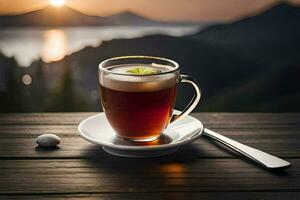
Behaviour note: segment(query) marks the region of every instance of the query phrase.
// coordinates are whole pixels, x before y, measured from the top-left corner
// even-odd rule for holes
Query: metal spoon
[[[287,168],[291,166],[292,165],[288,162],[275,156],[269,154],[261,151],[257,149],[250,147],[235,141],[219,134],[206,128],[205,127],[203,134],[208,137],[213,139],[223,144],[228,147],[252,160],[266,168],[271,169],[278,169]]]

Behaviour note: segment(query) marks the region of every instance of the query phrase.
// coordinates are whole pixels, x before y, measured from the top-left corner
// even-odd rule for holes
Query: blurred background
[[[196,111],[233,112],[300,112],[300,0],[283,1],[269,0],[224,0],[220,1],[202,0],[39,0],[0,0],[0,112],[50,112],[102,111],[99,100],[97,69],[100,62],[113,56],[130,55],[151,55],[171,58],[180,63],[182,73],[194,76],[202,86],[203,98]],[[181,109],[192,95],[191,88],[184,85],[180,88],[176,106]]]

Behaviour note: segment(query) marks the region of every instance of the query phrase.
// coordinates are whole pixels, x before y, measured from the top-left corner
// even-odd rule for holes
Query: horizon
[[[82,14],[89,16],[93,16],[106,17],[112,15],[124,13],[128,12],[146,18],[153,20],[171,22],[190,22],[194,23],[205,22],[225,22],[223,23],[235,21],[255,15],[265,11],[272,7],[283,3],[287,3],[294,6],[300,6],[300,0],[289,0],[285,1],[271,0],[266,0],[262,1],[260,0],[252,1],[251,4],[241,0],[227,0],[222,3],[207,3],[210,1],[199,1],[195,0],[196,6],[193,3],[193,8],[183,4],[182,0],[168,0],[175,4],[171,9],[165,7],[165,3],[162,3],[160,7],[158,5],[152,6],[148,9],[144,9],[146,0],[140,1],[145,3],[134,4],[135,7],[128,5],[121,4],[117,5],[110,2],[121,3],[116,0],[109,2],[114,6],[107,5],[109,1],[98,1],[105,4],[106,9],[102,8],[102,9],[95,10],[93,5],[97,3],[93,0],[89,0],[92,4],[84,3],[80,0],[66,0],[59,6],[54,6],[49,0],[39,1],[39,4],[33,4],[28,7],[28,0],[25,7],[23,4],[25,0],[17,0],[21,3],[17,5],[7,0],[2,0],[2,4],[0,7],[0,16],[15,16],[42,10],[48,7],[52,7],[58,10],[64,7],[72,9]],[[222,12],[216,12],[216,7]],[[127,0],[127,2],[134,2],[134,0]],[[146,10],[155,10],[155,12],[150,12]],[[161,12],[167,9],[168,12]],[[37,0],[29,0],[34,2]],[[232,8],[236,6],[236,10]],[[211,8],[213,8],[213,12],[211,12]],[[144,10],[140,11],[142,7]],[[91,7],[87,7],[88,4]]]
[[[52,7],[44,8],[49,5],[50,0],[38,0],[45,4],[37,8],[32,2],[37,0],[20,0],[13,1],[3,0],[0,9],[12,13],[12,8],[34,13],[26,15],[13,17],[0,17],[0,92],[0,111],[5,112],[50,112],[101,111],[99,104],[97,67],[101,61],[113,57],[131,55],[147,55],[172,59],[180,63],[182,73],[192,75],[198,80],[205,97],[197,111],[234,112],[289,112],[300,111],[300,87],[298,80],[300,58],[298,54],[300,50],[300,29],[298,25],[300,20],[300,9],[294,1],[262,0],[226,0],[222,1],[196,0],[185,1],[179,0],[152,1],[140,0],[83,0],[66,0],[66,8],[63,0],[51,0]],[[183,108],[188,102],[186,97],[192,97],[189,88],[179,88],[181,96],[178,100],[177,108]],[[106,18],[90,17],[93,13],[99,15],[108,14]],[[128,11],[139,16],[123,15],[117,14]],[[180,23],[189,20],[199,23]],[[76,2],[81,4],[80,10],[75,6]]]
[[[113,13],[108,15],[99,16],[95,15],[88,15],[67,5],[64,5],[57,7],[50,5],[48,5],[42,8],[31,11],[30,11],[23,13],[17,13],[10,14],[0,15],[0,17],[3,16],[20,16],[28,14],[38,12],[36,11],[40,11],[50,8],[48,9],[58,10],[58,11],[63,9],[66,8],[71,10],[75,12],[77,12],[83,15],[94,17],[106,17],[114,15],[116,15],[124,13],[129,13],[138,16],[143,17],[134,12],[129,10],[125,10],[121,12],[117,13]]]
[[[54,61],[62,60],[66,55],[82,50],[85,46],[99,46],[103,41],[110,40],[117,38],[131,38],[155,34],[165,34],[171,36],[181,36],[195,33],[201,31],[207,27],[218,23],[209,23],[205,24],[195,23],[193,24],[173,23],[174,29],[172,30],[168,27],[163,27],[165,22],[156,21],[152,21],[148,18],[142,19],[136,18],[134,16],[129,18],[129,24],[125,25],[135,29],[131,33],[127,33],[122,36],[121,35],[109,33],[111,31],[97,30],[96,27],[103,26],[112,26],[117,27],[121,25],[115,24],[113,20],[117,19],[122,25],[123,16],[119,14],[123,13],[111,14],[114,15],[120,15],[119,17],[109,19],[109,15],[105,20],[106,24],[101,24],[102,19],[98,20],[97,18],[92,19],[94,24],[86,26],[85,22],[89,23],[89,18],[86,19],[88,16],[64,4],[58,6],[52,5],[48,5],[38,10],[32,11],[23,14],[18,18],[12,18],[13,21],[7,26],[2,23],[3,27],[27,27],[27,29],[19,30],[20,35],[14,37],[21,38],[23,34],[28,35],[36,35],[30,41],[31,50],[26,52],[27,56],[22,56],[24,52],[18,42],[14,41],[9,42],[9,44],[5,38],[0,44],[0,50],[7,56],[14,56],[19,65],[23,67],[27,67],[31,65],[33,61],[39,58],[48,63]],[[79,18],[86,20],[77,25],[75,19],[75,24],[64,24],[64,22],[61,24],[51,24],[64,16],[63,14],[64,10],[70,16],[79,17],[75,12],[82,14]],[[89,27],[88,30],[89,40],[78,38],[75,41],[73,38],[72,46],[68,41],[70,37],[74,38],[76,34],[74,27],[81,27],[77,30],[86,31],[82,27]],[[272,4],[272,7],[258,14],[259,15],[282,6],[287,7],[291,6],[297,9],[293,4],[281,3]],[[23,19],[22,15],[26,15],[27,13],[31,16],[25,20],[15,24],[16,20]],[[10,29],[4,28],[2,34],[6,34],[10,31],[14,32],[14,29]],[[43,27],[43,29],[32,31],[31,27]],[[43,22],[40,24],[35,24],[35,19],[44,19],[42,20],[36,20]],[[248,16],[237,21],[243,20],[257,16],[257,15],[253,16]],[[66,29],[64,29],[73,26],[73,31]],[[136,14],[131,11],[122,11],[124,12],[129,12],[136,16]],[[51,17],[47,17],[53,13],[57,13]],[[131,29],[130,28],[127,30],[120,30],[127,32]],[[152,24],[147,28],[147,23]],[[139,29],[137,29],[136,25],[140,25]],[[92,30],[91,26],[95,27],[96,29]],[[39,14],[34,14],[40,10]],[[39,42],[34,41],[38,38]],[[63,13],[59,12],[60,8]],[[9,18],[4,18],[2,19],[6,20]],[[151,28],[154,23],[156,25]],[[141,24],[136,23],[141,21]],[[102,33],[102,36],[97,35]],[[68,19],[74,19],[73,17]],[[69,11],[65,9],[70,9]]]

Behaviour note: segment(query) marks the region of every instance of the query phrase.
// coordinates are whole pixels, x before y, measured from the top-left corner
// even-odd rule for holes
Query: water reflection
[[[103,41],[107,41],[115,39],[141,37],[146,35],[159,34],[179,36],[196,33],[200,28],[199,26],[181,27],[132,27],[65,27],[57,29],[27,27],[17,28],[10,28],[0,29],[0,51],[5,55],[9,57],[14,56],[21,67],[28,67],[33,61],[39,59],[41,55],[44,60],[46,58],[48,62],[62,57],[63,52],[69,54],[78,51],[87,46],[98,46]],[[60,46],[64,48],[56,48]],[[51,53],[49,56],[47,52]]]
[[[46,62],[56,61],[60,60],[66,55],[67,51],[67,38],[65,32],[61,30],[57,29],[53,29],[45,32],[43,36],[44,40],[42,51],[42,56],[41,54],[42,59]]]

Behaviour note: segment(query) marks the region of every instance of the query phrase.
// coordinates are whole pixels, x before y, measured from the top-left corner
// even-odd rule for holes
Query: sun
[[[64,5],[65,4],[65,0],[50,0],[50,4],[55,7],[60,7]]]

